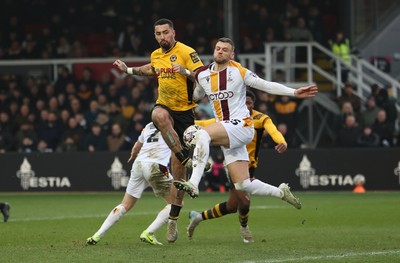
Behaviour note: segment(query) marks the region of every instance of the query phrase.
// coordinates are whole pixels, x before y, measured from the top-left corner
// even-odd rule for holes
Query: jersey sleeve
[[[270,117],[267,117],[264,122],[264,128],[268,133],[270,135],[274,142],[278,144],[283,143],[287,144],[281,132],[277,130],[277,128]]]
[[[198,54],[193,48],[187,47],[186,53],[187,51],[188,56],[186,60],[186,64],[185,67],[191,71],[195,71],[201,67],[203,66],[203,64]]]
[[[287,86],[280,84],[281,83],[267,81],[259,77],[253,72],[249,70],[247,70],[245,74],[244,81],[246,85],[274,95],[290,96],[294,96],[295,89],[287,87]]]
[[[148,127],[146,126],[142,131],[139,137],[138,136],[138,141],[143,144],[144,142],[144,130]]]

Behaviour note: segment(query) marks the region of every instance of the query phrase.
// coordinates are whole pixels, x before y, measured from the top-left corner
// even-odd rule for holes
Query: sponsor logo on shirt
[[[213,93],[207,96],[210,101],[225,100],[232,98],[234,95],[235,94],[231,91],[218,91],[220,92]]]

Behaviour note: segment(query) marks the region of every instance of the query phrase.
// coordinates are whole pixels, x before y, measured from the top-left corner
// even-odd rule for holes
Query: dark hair
[[[235,50],[235,46],[233,41],[229,38],[225,37],[221,37],[223,38],[219,38],[218,41],[219,42],[228,43],[232,46],[232,50]]]
[[[153,28],[155,28],[155,26],[168,24],[173,30],[174,27],[173,22],[171,20],[164,18],[160,18],[162,19],[157,20],[154,24]]]
[[[256,95],[250,90],[246,90],[246,97],[250,97],[253,101],[254,103],[256,100]]]

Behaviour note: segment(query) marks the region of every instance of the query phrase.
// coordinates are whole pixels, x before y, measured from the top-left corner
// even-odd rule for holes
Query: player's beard
[[[228,59],[223,58],[225,57],[220,57],[216,56],[215,55],[214,60],[217,64],[225,64],[230,60]]]
[[[165,51],[169,50],[170,48],[171,50],[172,45],[171,43],[165,40],[161,40],[163,41],[160,41],[160,47]]]

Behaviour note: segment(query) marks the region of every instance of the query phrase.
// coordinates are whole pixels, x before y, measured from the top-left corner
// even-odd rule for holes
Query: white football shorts
[[[140,198],[143,192],[146,188],[150,186],[156,196],[165,196],[169,194],[170,189],[173,179],[172,175],[171,175],[166,167],[160,164],[152,162],[135,161],[132,166],[131,174],[126,190],[128,194],[138,199]]]
[[[247,144],[251,142],[254,136],[254,128],[251,120],[241,120],[233,119],[235,120],[223,121],[220,122],[224,127],[227,132],[229,138],[230,144],[230,148],[221,147],[224,154],[225,160],[226,165],[227,165],[235,161],[249,161],[248,154],[246,147]]]

